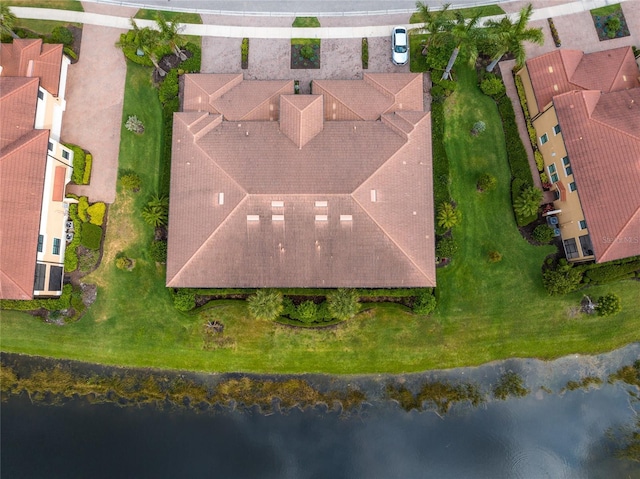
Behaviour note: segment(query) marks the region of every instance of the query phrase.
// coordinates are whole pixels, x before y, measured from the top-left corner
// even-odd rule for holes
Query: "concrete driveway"
[[[80,60],[69,68],[66,99],[67,105],[63,120],[61,137],[64,142],[74,143],[91,152],[93,156],[93,165],[90,185],[82,186],[69,186],[68,191],[75,194],[87,196],[91,202],[100,201],[111,203],[115,202],[118,161],[126,69],[124,55],[114,46],[123,30],[108,27],[85,24],[83,30]],[[90,3],[85,5],[85,11],[101,13],[105,6]],[[117,9],[119,13],[114,13],[114,7],[110,6],[108,10],[109,14],[135,15],[135,9]]]

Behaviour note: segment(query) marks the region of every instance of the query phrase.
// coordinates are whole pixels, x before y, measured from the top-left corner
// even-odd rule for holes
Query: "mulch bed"
[[[624,15],[621,9],[612,14],[604,16],[592,15],[592,18],[600,41],[611,40],[607,34],[606,24],[609,19],[613,17],[618,17],[620,21],[620,27],[614,38],[620,38],[630,36],[630,32]]]
[[[310,45],[313,49],[314,55],[309,59],[303,57],[300,52],[302,48],[307,45],[302,45],[296,44],[291,46],[291,69],[320,69],[320,63],[321,45]]]

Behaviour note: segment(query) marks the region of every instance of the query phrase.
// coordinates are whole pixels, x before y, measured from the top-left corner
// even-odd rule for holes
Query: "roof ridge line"
[[[245,196],[250,194],[241,184],[236,181],[234,177],[233,177],[212,157],[202,148],[196,140],[194,134],[194,146],[199,149],[204,156],[213,162],[217,168],[221,170],[226,177],[230,179],[232,183],[236,185],[245,195]]]
[[[609,86],[609,91],[611,91],[611,88],[614,84],[618,78],[621,71],[625,64],[625,61],[628,55],[631,50],[631,46],[627,47],[627,51],[623,56],[622,61],[621,61],[614,77],[610,85]],[[634,59],[635,61],[635,57],[634,55]]]
[[[407,253],[386,230],[379,222],[374,219],[366,208],[359,202],[352,192],[349,196],[350,196],[361,209],[370,219],[382,232],[398,249],[407,259],[421,274],[425,279],[432,280],[435,284],[435,278],[432,278],[423,271],[423,270]]]
[[[241,207],[245,201],[247,201],[250,195],[246,194],[241,200],[230,212],[224,219],[211,233],[202,243],[198,249],[193,253],[187,261],[183,263],[182,267],[173,275],[172,280],[173,280],[193,262],[195,257],[205,246],[223,225],[228,222],[229,218],[233,216],[237,209]]]

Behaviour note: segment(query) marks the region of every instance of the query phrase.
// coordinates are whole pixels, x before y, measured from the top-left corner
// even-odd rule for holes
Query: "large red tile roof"
[[[40,77],[42,87],[54,96],[58,94],[62,62],[63,44],[43,44],[41,39],[16,39],[10,44],[0,44],[0,65],[2,65],[2,76],[15,77]]]
[[[585,54],[581,51],[561,49],[527,60],[526,64],[535,94],[538,110],[542,111],[551,101],[554,96],[575,90],[598,90],[607,92],[639,87],[640,83],[637,66],[631,47],[623,47],[615,49]]]
[[[362,81],[321,81],[322,88],[313,87],[314,95],[293,95],[293,83],[278,86],[264,82],[239,82],[236,76],[190,75],[186,76],[184,105],[195,105],[197,111],[177,113],[174,120],[167,285],[173,287],[285,287],[390,287],[435,285],[430,115],[422,111],[422,76],[413,74],[400,76],[374,75]],[[385,98],[376,102],[377,113],[368,105],[344,107],[362,90]],[[278,107],[251,109],[251,105],[243,103],[235,91],[250,92],[256,104],[272,104],[273,94],[278,100]],[[337,103],[337,121],[327,121],[327,96]],[[263,116],[250,121],[226,121],[248,111]],[[216,98],[235,98],[240,105],[230,102],[221,107]],[[396,104],[415,111],[386,112]],[[371,119],[367,121],[351,119],[355,111]],[[264,85],[263,95],[254,91]]]
[[[32,299],[33,293],[38,238],[49,132],[45,130],[33,130],[38,86],[38,78],[20,78],[0,77],[0,110],[2,114],[0,121],[0,299]]]

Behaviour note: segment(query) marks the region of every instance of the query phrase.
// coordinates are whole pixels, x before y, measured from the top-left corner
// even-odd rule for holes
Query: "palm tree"
[[[154,206],[146,205],[140,214],[146,223],[154,227],[166,226],[168,221],[168,216],[167,209],[159,206]]]
[[[447,230],[455,226],[460,223],[462,216],[461,212],[454,207],[451,203],[446,202],[441,204],[438,209],[437,218],[437,222],[439,226]]]
[[[481,30],[477,28],[482,12],[480,11],[468,21],[464,17],[459,11],[455,12],[456,19],[452,27],[445,34],[455,41],[455,46],[441,79],[445,80],[451,77],[450,72],[461,50],[465,49],[471,63],[475,62],[478,54],[477,44],[482,34]]]
[[[17,21],[17,19],[7,4],[3,2],[4,3],[0,3],[0,32],[4,32],[9,34],[14,39],[19,39],[19,37],[13,30]]]
[[[540,189],[530,186],[522,191],[519,197],[514,202],[514,209],[517,214],[522,217],[528,217],[536,215],[543,197],[543,193]]]
[[[423,48],[423,55],[426,54],[426,50],[433,44],[436,44],[441,41],[443,34],[451,27],[451,18],[448,12],[450,4],[444,4],[439,11],[431,11],[427,5],[420,1],[417,1],[416,6],[418,15],[423,22],[423,26],[421,30],[428,32],[429,34],[427,41]]]
[[[327,295],[327,303],[329,311],[332,315],[334,317],[341,320],[346,320],[352,318],[360,309],[359,296],[356,290],[350,289],[344,289],[340,288],[332,292]]]
[[[511,52],[515,57],[517,69],[522,67],[526,58],[526,53],[522,43],[527,41],[542,45],[544,42],[544,37],[541,28],[526,28],[533,11],[531,3],[520,11],[519,16],[515,24],[507,15],[498,21],[492,19],[486,23],[489,30],[488,34],[494,49],[494,53],[491,63],[487,66],[486,70],[491,72],[504,54]]]
[[[132,17],[130,21],[134,34],[133,36],[122,35],[121,40],[115,45],[122,49],[129,47],[133,47],[140,50],[149,57],[155,68],[157,69],[160,76],[164,76],[168,73],[163,69],[160,66],[154,51],[158,46],[160,42],[160,32],[147,27],[140,29]]]
[[[283,296],[281,292],[275,290],[259,289],[252,295],[247,298],[249,312],[255,319],[274,320],[281,314],[284,309]]]
[[[155,20],[160,32],[160,37],[164,43],[169,45],[179,59],[183,61],[187,58],[180,48],[184,43],[182,36],[178,32],[180,28],[178,23],[175,21],[167,22],[160,12],[157,12]]]

